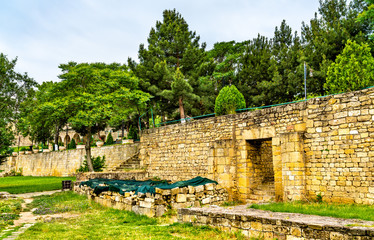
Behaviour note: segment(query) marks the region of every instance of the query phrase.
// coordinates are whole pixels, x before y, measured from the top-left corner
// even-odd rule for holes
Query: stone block
[[[187,198],[187,195],[185,194],[177,194],[176,197],[176,202],[181,203],[182,203],[186,202]]]
[[[152,208],[153,204],[150,202],[143,201],[139,201],[139,206],[143,208]]]
[[[211,198],[210,197],[202,199],[201,203],[204,205],[211,203]]]
[[[188,192],[188,188],[186,187],[182,187],[184,188],[179,188],[179,193],[183,194],[187,194]]]
[[[204,185],[205,186],[205,190],[210,191],[214,190],[215,189],[215,185],[217,185],[213,183],[209,183]]]
[[[195,186],[195,192],[197,193],[205,191],[204,190],[204,185],[198,185],[200,186]]]
[[[156,205],[155,208],[155,216],[158,217],[162,216],[166,211],[166,207],[163,205]]]
[[[171,189],[171,195],[175,195],[179,194],[179,187],[178,187]]]
[[[192,186],[188,186],[188,191],[190,194],[194,194],[195,192],[195,188]]]

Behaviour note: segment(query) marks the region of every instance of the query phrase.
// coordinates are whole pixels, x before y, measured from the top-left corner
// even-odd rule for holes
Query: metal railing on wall
[[[153,128],[182,122],[188,122],[194,119],[200,119],[212,117],[215,117],[216,114],[214,113],[203,115],[192,117],[188,117],[184,119],[180,119],[167,121],[159,123],[155,123],[153,112],[152,108],[146,112],[142,114],[139,118],[139,122],[140,130],[142,130],[141,121],[141,117],[148,113],[148,112],[152,112],[151,113],[152,124]],[[308,99],[304,99],[288,102],[282,103],[263,106],[247,108],[239,109],[237,109],[234,111],[239,112],[252,111],[260,109],[268,108],[292,104],[294,103],[305,102],[312,99],[322,98],[326,97],[341,94],[346,92],[342,92],[340,93],[339,93],[327,95],[322,96],[314,97]],[[374,86],[370,86],[362,89],[359,90],[374,88]]]

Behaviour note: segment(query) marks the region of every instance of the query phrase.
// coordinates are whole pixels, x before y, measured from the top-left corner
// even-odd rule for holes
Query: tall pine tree
[[[346,0],[320,0],[319,15],[315,14],[315,17],[311,20],[309,25],[304,23],[302,27],[302,42],[305,47],[304,51],[306,62],[313,72],[313,76],[308,81],[308,91],[313,93],[322,95],[325,94],[324,84],[326,81],[326,76],[328,68],[331,64],[342,51],[348,39],[358,43],[367,42],[371,30],[368,21],[360,22],[356,20],[358,14],[367,8],[367,3],[363,0],[353,0],[348,5]]]
[[[199,45],[200,37],[196,35],[196,32],[190,31],[187,23],[181,15],[175,10],[165,10],[163,13],[163,21],[156,21],[156,27],[151,29],[148,39],[148,48],[142,43],[139,48],[139,65],[130,60],[129,66],[132,67],[137,76],[141,79],[141,89],[153,95],[151,105],[156,108],[156,113],[164,117],[169,116],[175,111],[175,104],[161,94],[164,90],[172,90],[171,85],[173,81],[173,76],[178,68],[188,81],[190,86],[194,89],[198,84],[195,70],[201,63],[205,53],[205,43]]]

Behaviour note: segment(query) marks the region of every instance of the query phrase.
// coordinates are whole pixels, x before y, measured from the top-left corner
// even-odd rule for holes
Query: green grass
[[[60,208],[64,206],[80,205],[81,206],[89,206],[84,211],[80,211],[79,216],[65,219],[57,219],[50,222],[40,222],[31,227],[22,234],[17,239],[80,239],[154,239],[193,239],[246,239],[239,233],[231,233],[223,232],[207,226],[195,227],[190,224],[182,224],[178,223],[170,224],[165,224],[161,218],[151,218],[131,212],[112,209],[101,206],[91,201],[84,197],[76,196],[75,193],[65,192],[35,199],[39,201],[34,202],[32,207],[39,207],[46,204],[52,208]],[[77,213],[76,209],[71,209]]]
[[[323,203],[316,203],[294,202],[289,203],[274,203],[263,205],[258,205],[254,204],[249,207],[251,208],[265,210],[276,212],[286,212],[308,214],[313,215],[326,216],[349,219],[361,219],[363,220],[374,221],[374,205],[366,205],[344,204],[336,204],[321,202]]]
[[[241,205],[245,204],[243,203],[245,202],[238,200],[240,201],[227,201],[222,203],[221,206],[226,207]]]
[[[0,200],[0,231],[1,231],[6,227],[10,225],[13,225],[14,220],[19,218],[19,213],[21,212],[22,208],[21,203],[24,201],[20,199],[13,199],[7,200],[3,199],[5,200]]]
[[[20,176],[13,177],[8,177],[0,178],[0,187],[1,191],[10,192],[8,193],[14,194],[34,192],[38,192],[54,190],[60,189],[62,188],[61,183],[62,180],[71,180],[75,181],[75,177],[42,177]]]
[[[84,212],[93,208],[89,201],[86,201],[87,196],[78,195],[71,191],[67,192],[55,193],[52,197],[45,195],[35,197],[32,203],[28,204],[28,208],[31,209],[35,208],[33,213],[39,215],[59,213],[68,212]]]

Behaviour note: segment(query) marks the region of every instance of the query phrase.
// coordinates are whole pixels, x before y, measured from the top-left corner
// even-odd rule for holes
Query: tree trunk
[[[125,128],[124,124],[124,120],[122,120],[122,124],[121,128],[122,132],[122,140],[124,137],[124,126]]]
[[[58,143],[59,137],[59,127],[56,123],[55,129],[54,144],[53,149],[56,151],[60,150],[59,149]]]
[[[181,123],[185,123],[185,116],[183,103],[183,99],[180,95],[179,100],[179,107],[180,113]]]
[[[94,172],[91,156],[91,147],[90,143],[91,139],[91,131],[90,129],[86,135],[86,141],[85,145],[86,155],[87,164],[89,172]]]

